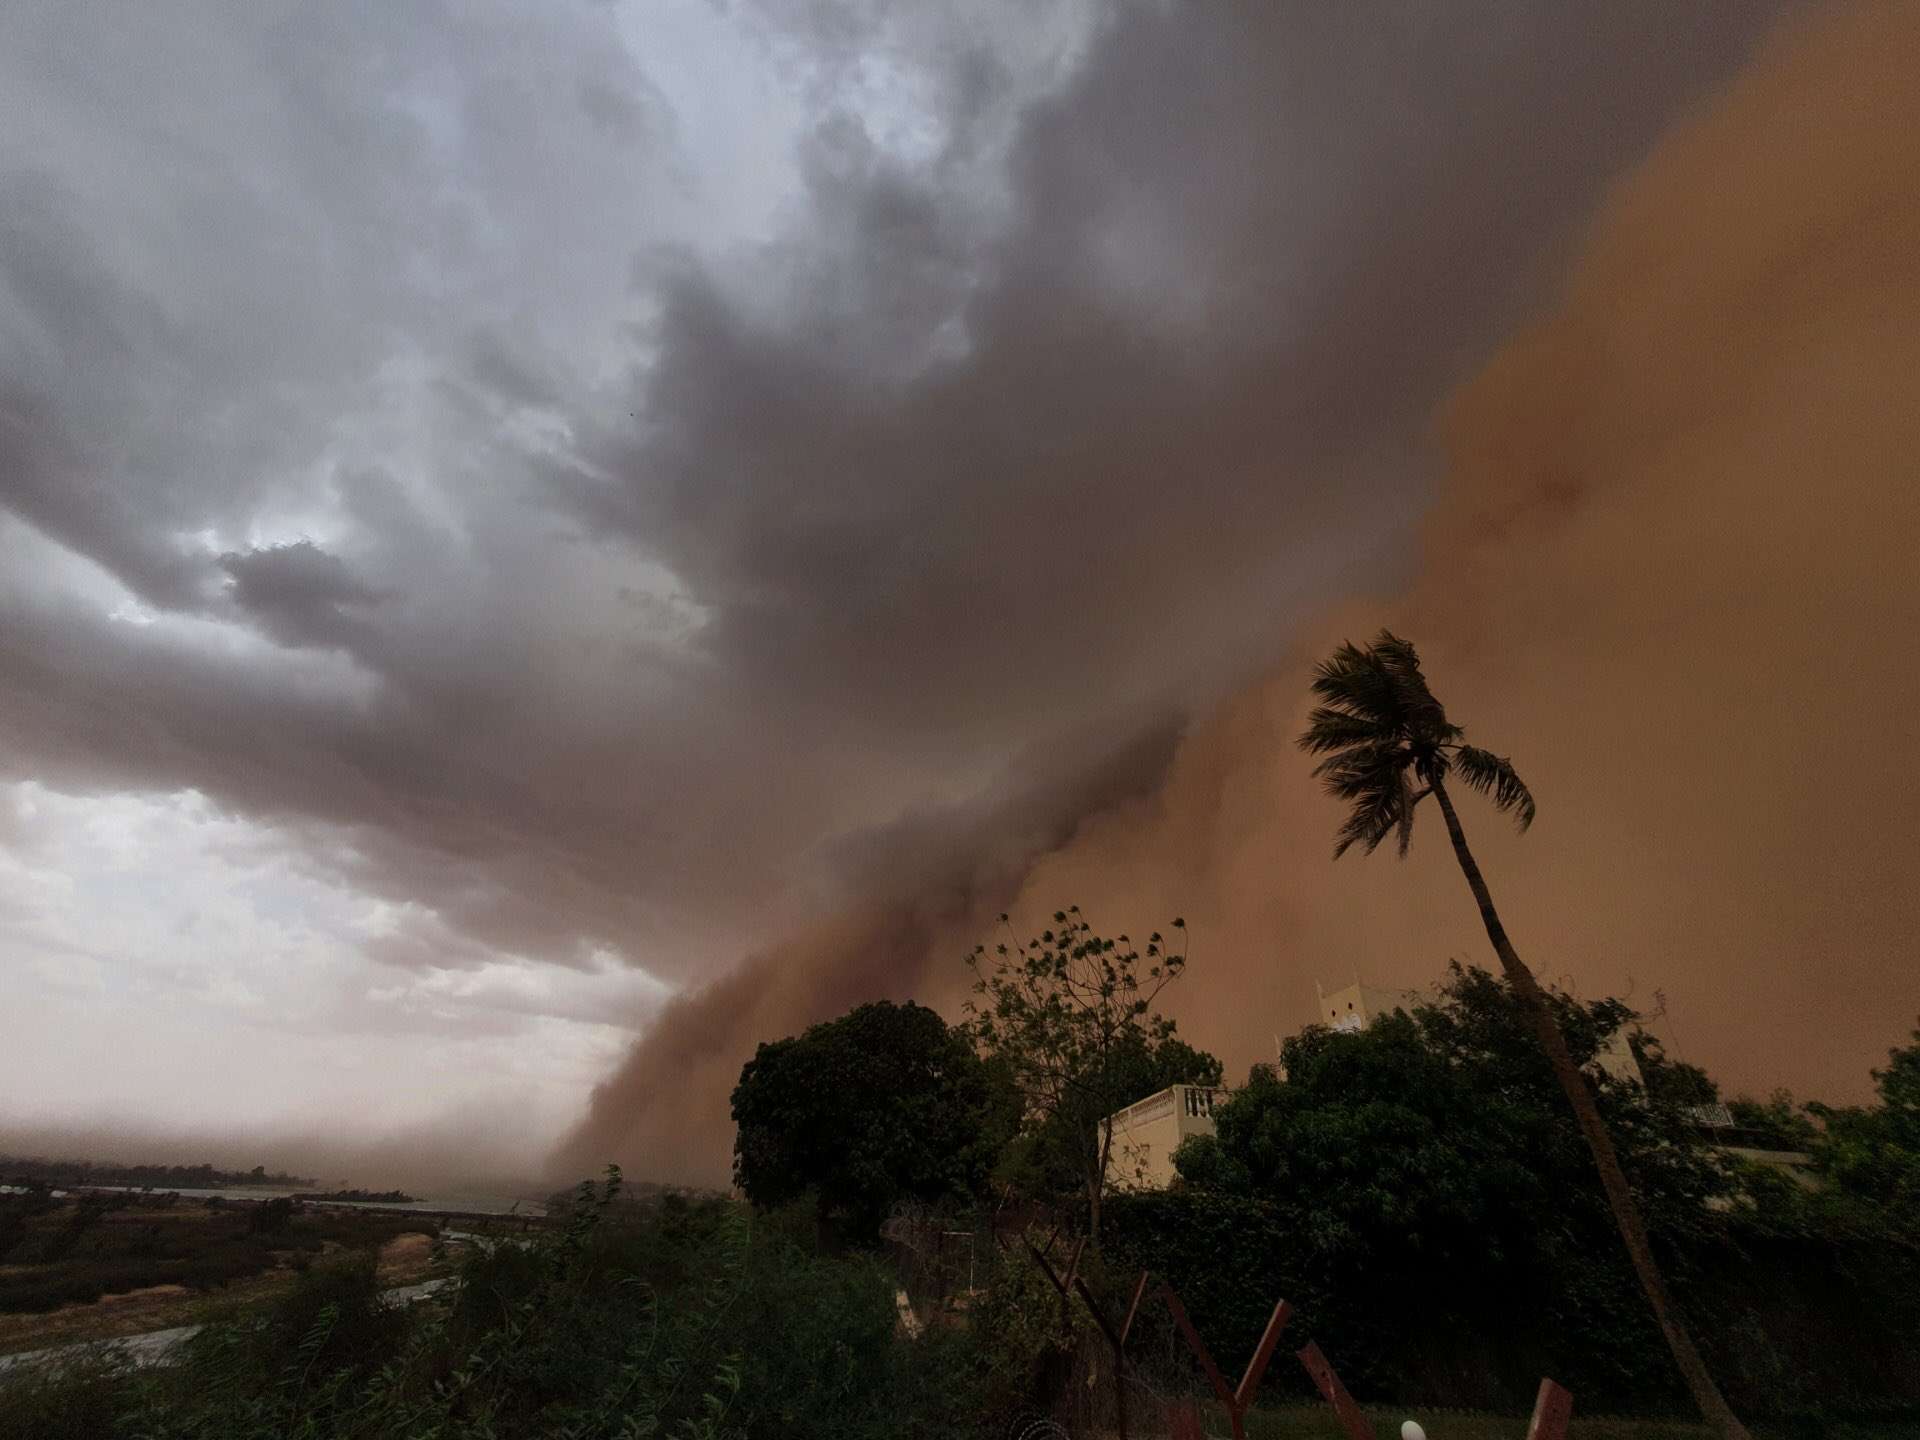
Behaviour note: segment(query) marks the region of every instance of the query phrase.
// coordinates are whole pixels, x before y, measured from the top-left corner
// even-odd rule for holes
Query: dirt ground
[[[0,1355],[85,1340],[123,1337],[205,1321],[210,1310],[254,1306],[287,1291],[298,1277],[290,1267],[285,1266],[234,1281],[212,1294],[197,1293],[179,1285],[161,1285],[104,1297],[89,1304],[70,1305],[49,1313],[0,1314]],[[430,1236],[409,1232],[390,1241],[379,1252],[379,1276],[384,1287],[414,1284],[435,1274]]]
[[[105,1297],[89,1304],[69,1305],[49,1313],[0,1314],[0,1354],[86,1340],[114,1338],[195,1323],[203,1319],[210,1304],[254,1303],[287,1290],[295,1275],[288,1269],[237,1279],[218,1292],[217,1300],[176,1285],[162,1285]]]
[[[382,1247],[379,1255],[378,1270],[383,1285],[390,1286],[414,1283],[424,1279],[433,1273],[432,1238],[422,1233],[409,1233],[397,1237]]]

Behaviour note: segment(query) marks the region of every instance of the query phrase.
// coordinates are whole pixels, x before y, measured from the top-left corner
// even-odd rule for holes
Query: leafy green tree
[[[1629,1043],[1639,1067],[1647,1093],[1658,1101],[1677,1106],[1704,1106],[1718,1103],[1721,1097],[1718,1085],[1704,1069],[1692,1063],[1671,1059],[1658,1039],[1644,1030],[1629,1036]]]
[[[1826,1126],[1814,1149],[1817,1167],[1842,1194],[1881,1211],[1913,1241],[1920,1241],[1920,1030],[1913,1031],[1910,1045],[1890,1050],[1888,1067],[1872,1072],[1879,1102],[1876,1106],[1839,1108],[1816,1104],[1807,1107]]]
[[[1283,1042],[1279,1067],[1257,1066],[1245,1086],[1215,1112],[1219,1161],[1197,1156],[1230,1182],[1322,1215],[1312,1228],[1325,1239],[1364,1244],[1378,1254],[1409,1246],[1431,1258],[1452,1244],[1483,1262],[1517,1237],[1553,1228],[1552,1210],[1567,1210],[1566,1191],[1591,1163],[1513,988],[1483,969],[1454,965],[1436,997],[1350,1033],[1313,1026]],[[1676,1226],[1705,1211],[1705,1201],[1728,1194],[1729,1180],[1676,1109],[1655,1103],[1638,1087],[1608,1081],[1596,1095],[1639,1189]],[[1547,997],[1578,1064],[1590,1061],[1634,1016],[1628,1007],[1613,998],[1586,1003],[1549,991]],[[1609,1224],[1597,1195],[1587,1217]],[[1184,1180],[1196,1181],[1184,1150],[1178,1165]]]
[[[1777,1089],[1764,1101],[1744,1096],[1724,1101],[1734,1124],[1732,1143],[1789,1151],[1806,1151],[1818,1140],[1819,1128],[1787,1090]],[[1636,1030],[1628,1039],[1648,1095],[1654,1102],[1687,1111],[1722,1103],[1721,1088],[1701,1066],[1671,1058],[1659,1040],[1646,1030]]]
[[[1129,1259],[1172,1277],[1228,1333],[1258,1334],[1260,1295],[1285,1294],[1372,1393],[1489,1406],[1520,1403],[1542,1370],[1598,1394],[1648,1401],[1673,1378],[1601,1192],[1591,1182],[1591,1159],[1522,1008],[1505,982],[1481,969],[1454,967],[1435,996],[1350,1033],[1314,1026],[1286,1040],[1278,1066],[1259,1066],[1215,1115],[1217,1133],[1182,1145],[1168,1229],[1214,1232],[1213,1204],[1254,1226],[1248,1249],[1272,1235],[1285,1253],[1256,1279],[1232,1274],[1247,1254],[1242,1248],[1218,1272],[1175,1239],[1167,1252],[1129,1250]],[[1721,1251],[1733,1178],[1678,1108],[1654,1103],[1639,1086],[1603,1079],[1597,1097],[1656,1234],[1692,1278],[1696,1257]],[[1583,1002],[1548,992],[1577,1060],[1591,1061],[1634,1016],[1616,999]],[[1113,1206],[1114,1244],[1124,1244],[1146,1201]],[[1456,1372],[1452,1394],[1430,1390],[1436,1369]],[[1573,1354],[1550,1337],[1579,1335]]]
[[[779,1207],[813,1193],[821,1217],[843,1216],[853,1236],[871,1240],[893,1206],[905,1201],[936,1203],[979,1195],[1006,1131],[1005,1102],[998,1099],[988,1071],[966,1036],[924,1006],[876,1001],[792,1037],[760,1045],[732,1094],[736,1181],[755,1207]]]
[[[1764,1101],[1745,1096],[1729,1101],[1729,1110],[1743,1142],[1770,1149],[1786,1151],[1809,1151],[1819,1142],[1820,1130],[1803,1107],[1797,1104],[1789,1091],[1779,1088]]]
[[[1113,1139],[1112,1115],[1131,1102],[1173,1083],[1218,1083],[1219,1061],[1176,1040],[1174,1022],[1153,1009],[1159,995],[1187,966],[1186,952],[1153,932],[1142,954],[1127,935],[1099,936],[1075,907],[1054,913],[1054,927],[1024,944],[1000,942],[990,954],[982,944],[967,959],[976,979],[967,1009],[974,1040],[1009,1074],[1021,1097],[1030,1152],[1040,1166],[1070,1169],[1087,1202],[1090,1243],[1097,1249]],[[1185,920],[1174,919],[1171,928],[1184,937]]]
[[[1699,1354],[1648,1241],[1646,1225],[1593,1095],[1537,979],[1519,956],[1497,912],[1489,887],[1470,849],[1446,782],[1455,778],[1528,828],[1536,814],[1534,798],[1507,758],[1467,744],[1464,733],[1430,691],[1413,645],[1384,629],[1366,649],[1345,642],[1317,668],[1312,690],[1319,700],[1298,743],[1309,753],[1325,757],[1315,769],[1328,793],[1349,806],[1335,850],[1336,858],[1358,843],[1368,854],[1393,835],[1403,857],[1410,844],[1416,807],[1430,795],[1439,806],[1461,870],[1477,904],[1489,941],[1580,1126],[1629,1257],[1678,1368],[1701,1412],[1726,1437],[1747,1436]]]

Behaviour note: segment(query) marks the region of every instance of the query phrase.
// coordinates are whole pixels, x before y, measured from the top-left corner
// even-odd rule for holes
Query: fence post
[[[1333,1407],[1342,1426],[1351,1440],[1373,1440],[1373,1428],[1346,1390],[1338,1375],[1314,1341],[1310,1343],[1296,1354],[1324,1397]]]
[[[1160,1289],[1184,1338],[1200,1363],[1212,1389],[1228,1413],[1234,1440],[1245,1440],[1244,1417],[1279,1338],[1292,1313],[1290,1305],[1283,1300],[1278,1302],[1237,1389],[1230,1390],[1172,1287],[1164,1282]]]
[[[1541,1381],[1526,1440],[1565,1440],[1572,1409],[1572,1394],[1549,1377]]]

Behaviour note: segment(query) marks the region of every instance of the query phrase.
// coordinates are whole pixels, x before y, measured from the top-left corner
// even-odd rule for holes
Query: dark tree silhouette
[[[1315,769],[1327,792],[1350,807],[1335,848],[1336,859],[1357,843],[1369,854],[1393,834],[1402,857],[1408,852],[1416,806],[1430,795],[1436,800],[1493,949],[1542,1046],[1587,1142],[1623,1242],[1678,1369],[1703,1416],[1724,1435],[1746,1440],[1747,1432],[1725,1401],[1677,1310],[1649,1243],[1646,1227],[1592,1093],[1569,1050],[1546,995],[1511,943],[1465,835],[1445,782],[1454,776],[1527,828],[1536,816],[1534,799],[1508,759],[1469,744],[1429,689],[1413,645],[1384,629],[1366,649],[1345,642],[1317,668],[1312,691],[1319,700],[1298,743],[1308,753],[1325,757]]]
[[[841,1215],[856,1240],[873,1241],[892,1207],[902,1202],[936,1203],[979,1195],[1002,1138],[992,1078],[963,1031],[950,1028],[937,1013],[914,1003],[871,1002],[789,1038],[759,1045],[731,1096],[736,1126],[735,1179],[755,1207],[781,1206],[813,1191],[820,1216]]]

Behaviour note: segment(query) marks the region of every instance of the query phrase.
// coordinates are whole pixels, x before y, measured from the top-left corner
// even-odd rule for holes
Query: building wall
[[[1222,1088],[1175,1086],[1133,1104],[1113,1116],[1113,1140],[1106,1172],[1110,1189],[1165,1189],[1177,1177],[1171,1157],[1180,1143],[1193,1135],[1214,1135],[1213,1105],[1224,1102],[1230,1092]]]
[[[1323,991],[1317,985],[1318,1001],[1317,1021],[1337,1030],[1362,1029],[1380,1016],[1390,1014],[1397,1008],[1409,1008],[1417,997],[1416,993],[1371,987],[1356,983],[1331,992]]]
[[[1644,1078],[1637,1059],[1633,1054],[1625,1029],[1612,1035],[1607,1045],[1596,1053],[1591,1064],[1616,1080],[1644,1084]]]

